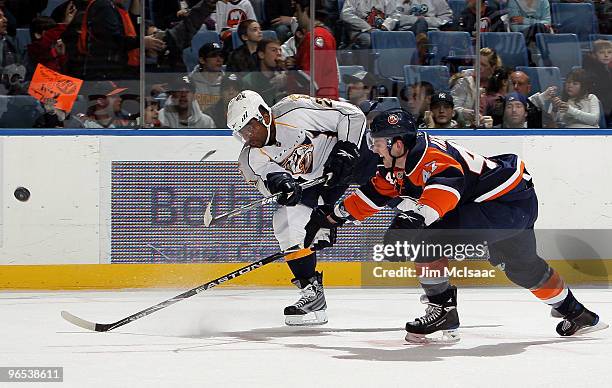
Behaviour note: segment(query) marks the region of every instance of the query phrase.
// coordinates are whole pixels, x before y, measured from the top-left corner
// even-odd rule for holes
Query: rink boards
[[[0,139],[0,161],[3,170],[0,222],[0,288],[27,289],[127,288],[136,287],[182,287],[199,284],[276,251],[276,244],[269,224],[274,208],[269,206],[240,217],[225,225],[207,229],[202,226],[203,210],[214,194],[217,214],[258,198],[258,193],[244,183],[235,168],[240,146],[226,131],[4,131]],[[440,134],[484,155],[516,153],[521,156],[534,179],[540,203],[540,213],[537,227],[547,229],[612,229],[612,202],[607,189],[612,178],[609,168],[612,164],[610,131],[518,131],[448,131]],[[416,285],[415,278],[371,280],[373,262],[360,245],[371,229],[384,229],[392,213],[388,212],[360,228],[344,229],[340,238],[341,244],[322,258],[327,284],[335,286]],[[550,253],[549,257],[571,283],[609,283],[611,239],[591,238],[587,255],[566,257]],[[277,263],[230,282],[234,285],[285,286],[291,275],[284,264]],[[461,279],[467,284],[482,285],[508,284],[502,273],[494,277]],[[14,192],[17,187],[26,187],[32,195],[25,203],[16,199]],[[487,262],[466,262],[470,269],[489,268]],[[203,163],[199,160],[212,149],[217,151]]]

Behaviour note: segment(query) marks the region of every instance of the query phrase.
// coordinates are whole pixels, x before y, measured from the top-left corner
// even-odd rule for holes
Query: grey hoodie
[[[200,108],[195,98],[192,102],[192,113],[188,120],[187,125],[181,124],[178,113],[176,110],[172,97],[169,97],[164,108],[159,111],[159,120],[163,126],[171,128],[216,128],[214,121],[211,117],[203,113]]]

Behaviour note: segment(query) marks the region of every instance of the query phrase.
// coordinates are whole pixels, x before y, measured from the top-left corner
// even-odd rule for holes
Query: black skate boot
[[[575,336],[606,329],[608,325],[600,320],[598,315],[590,311],[580,304],[580,306],[573,312],[564,317],[563,321],[558,324],[556,328],[557,333],[561,336]]]
[[[417,318],[414,321],[406,323],[406,328],[407,334],[405,338],[407,342],[423,344],[426,343],[454,343],[460,340],[458,329],[460,323],[456,307],[457,305],[457,288],[451,285],[444,293],[429,297],[425,295],[421,295],[421,302],[428,305],[426,309],[426,313],[423,317]]]
[[[294,326],[315,325],[321,325],[327,323],[326,304],[322,280],[322,273],[316,272],[314,276],[308,279],[293,279],[292,281],[300,290],[301,297],[297,302],[289,306],[284,309],[285,321],[286,325]]]

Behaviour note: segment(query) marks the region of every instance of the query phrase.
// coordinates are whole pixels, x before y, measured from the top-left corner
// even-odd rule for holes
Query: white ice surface
[[[612,329],[577,338],[559,338],[554,330],[557,321],[549,316],[549,309],[523,289],[459,289],[459,302],[462,341],[450,346],[433,345],[419,346],[405,344],[403,326],[407,320],[422,314],[423,308],[418,301],[418,289],[327,289],[329,324],[315,328],[284,327],[281,307],[295,300],[297,294],[295,290],[243,289],[213,289],[107,333],[88,332],[63,321],[59,312],[65,309],[82,318],[105,323],[114,321],[180,293],[172,291],[72,292],[42,293],[2,293],[0,297],[0,366],[64,366],[64,383],[38,386],[97,387],[196,387],[212,386],[233,387],[419,387],[612,387]],[[612,289],[579,289],[574,294],[609,323],[612,319]],[[28,386],[24,383],[10,386]]]

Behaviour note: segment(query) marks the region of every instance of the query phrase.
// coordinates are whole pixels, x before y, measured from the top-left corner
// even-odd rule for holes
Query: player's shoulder
[[[315,47],[320,48],[331,48],[336,46],[336,41],[334,36],[331,31],[327,28],[323,26],[319,26],[314,29],[314,43]]]

